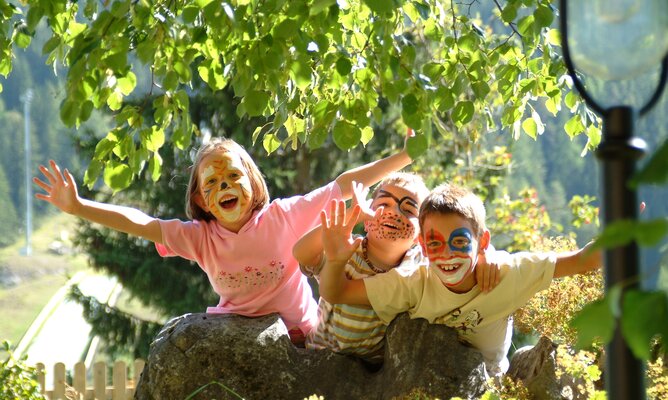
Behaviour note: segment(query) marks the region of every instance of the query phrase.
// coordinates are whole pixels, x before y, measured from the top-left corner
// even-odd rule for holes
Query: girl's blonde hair
[[[198,169],[201,162],[204,157],[212,153],[219,152],[223,153],[230,152],[237,154],[240,158],[250,181],[252,192],[252,202],[251,209],[254,211],[261,209],[269,202],[269,194],[265,180],[256,164],[244,148],[231,139],[215,137],[201,146],[196,154],[194,162],[191,168],[185,203],[187,217],[193,220],[200,220],[207,221],[215,219],[213,215],[200,207],[195,200],[195,196],[199,195],[199,184]]]

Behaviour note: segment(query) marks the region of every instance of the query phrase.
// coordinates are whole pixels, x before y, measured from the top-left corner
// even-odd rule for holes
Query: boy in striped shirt
[[[429,191],[420,177],[414,174],[401,172],[392,174],[378,184],[373,193],[370,209],[363,204],[362,188],[358,186],[354,188],[355,198],[364,211],[361,218],[364,223],[365,236],[355,235],[360,244],[345,266],[345,274],[348,279],[358,280],[382,273],[394,268],[413,268],[417,265],[426,262],[417,243],[419,229],[418,216],[419,207]],[[329,349],[335,352],[356,356],[372,364],[382,363],[383,351],[383,340],[387,326],[377,315],[370,305],[331,304],[321,298],[319,302],[318,315],[318,324],[307,337],[305,346],[309,349]],[[322,244],[322,235],[320,229],[316,228],[303,237],[293,248],[293,254],[300,264],[303,274],[317,278],[325,262]]]

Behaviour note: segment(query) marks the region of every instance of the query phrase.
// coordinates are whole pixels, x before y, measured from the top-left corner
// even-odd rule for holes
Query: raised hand
[[[351,211],[357,204],[360,208],[360,215],[357,222],[363,222],[368,220],[372,220],[376,216],[376,212],[372,210],[370,206],[372,202],[371,200],[367,200],[368,188],[365,188],[363,184],[352,181],[352,191],[353,193],[351,207]]]
[[[37,177],[33,177],[33,182],[45,191],[47,194],[39,193],[34,194],[36,198],[49,202],[63,211],[70,214],[74,214],[81,203],[81,200],[78,195],[76,184],[73,177],[66,168],[63,173],[55,161],[50,160],[50,169],[43,165],[39,165],[39,169],[46,181],[41,180]]]
[[[344,263],[348,261],[362,241],[362,237],[353,239],[352,235],[352,231],[360,214],[360,209],[359,205],[355,205],[347,217],[346,212],[345,202],[333,200],[330,205],[329,213],[325,213],[324,209],[321,213],[322,235],[322,239],[325,256],[328,262],[337,262]]]

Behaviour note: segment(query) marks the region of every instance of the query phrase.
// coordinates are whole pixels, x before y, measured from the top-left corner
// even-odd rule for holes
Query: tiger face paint
[[[376,239],[385,239],[393,241],[410,239],[415,240],[419,229],[419,225],[417,217],[418,213],[418,203],[416,199],[416,195],[410,191],[402,187],[391,185],[386,185],[379,190],[371,205],[373,211],[383,206],[384,212],[377,218],[365,222],[365,229],[369,237]]]
[[[213,153],[205,157],[199,165],[199,182],[200,192],[206,211],[210,212],[224,226],[237,224],[241,221],[245,223],[244,218],[248,217],[252,200],[252,187],[248,176],[239,156],[231,152]]]

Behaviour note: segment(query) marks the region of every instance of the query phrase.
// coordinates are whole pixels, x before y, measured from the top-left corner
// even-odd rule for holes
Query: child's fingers
[[[40,171],[48,181],[52,184],[53,184],[56,182],[55,178],[51,172],[46,166],[42,165],[40,165],[39,168]]]
[[[50,164],[52,169],[55,173],[55,178],[58,183],[60,183],[64,182],[63,178],[62,173],[59,166],[58,166],[54,160],[50,160]]]
[[[353,227],[356,223],[358,219],[361,212],[361,209],[359,205],[355,205],[352,210],[345,224],[346,228],[350,226],[352,231],[352,225]]]
[[[75,184],[73,175],[71,174],[67,168],[64,170],[65,178],[66,182],[74,188],[76,188],[76,184]]]
[[[407,138],[409,138],[415,136],[414,130],[412,128],[408,127],[406,133]]]
[[[33,177],[33,183],[34,183],[47,192],[50,192],[51,190],[51,186],[46,183],[35,177],[34,179]]]
[[[324,229],[329,229],[329,221],[327,215],[327,214],[323,209],[320,213],[321,225],[323,228]]]

